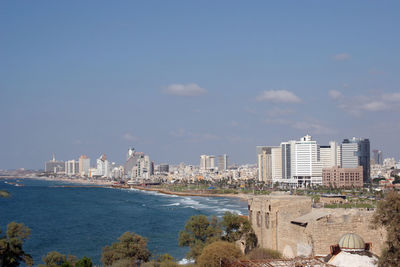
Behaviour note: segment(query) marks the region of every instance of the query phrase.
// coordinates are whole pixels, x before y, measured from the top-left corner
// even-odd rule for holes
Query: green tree
[[[137,266],[141,262],[146,262],[150,259],[151,254],[147,248],[147,239],[143,238],[143,237],[132,232],[126,232],[118,238],[119,242],[116,242],[109,246],[104,247],[102,251],[101,262],[106,266]]]
[[[75,267],[92,267],[93,265],[93,264],[90,258],[87,258],[85,255],[83,258],[76,262]]]
[[[243,256],[242,252],[239,248],[235,246],[235,244],[224,241],[217,241],[206,246],[203,250],[197,261],[197,265],[201,267],[218,267],[226,265],[237,260]]]
[[[208,218],[204,215],[199,215],[195,216],[192,216],[186,223],[184,230],[179,232],[179,246],[186,246],[191,247],[187,255],[188,258],[196,259],[201,254],[202,250],[206,245],[218,240],[220,240],[222,232],[217,218],[214,215],[209,222]]]
[[[256,236],[248,219],[244,217],[230,212],[226,212],[223,217],[221,224],[225,233],[222,237],[222,241],[223,240],[230,242],[235,242],[241,240],[245,242],[245,250],[246,252],[256,247],[258,242]]]
[[[4,266],[11,267],[18,266],[22,262],[29,266],[33,266],[33,261],[32,257],[28,254],[24,252],[23,248],[23,244],[29,237],[31,233],[30,229],[22,223],[11,222],[7,226],[6,235],[0,236],[0,266]]]
[[[40,264],[39,267],[89,267],[93,265],[77,265],[78,263],[82,264],[82,259],[84,263],[85,262],[87,261],[85,259],[89,260],[91,264],[91,260],[85,257],[78,261],[77,257],[72,255],[67,256],[56,251],[50,251],[46,256],[42,257],[42,262],[43,260],[44,264]]]
[[[51,251],[53,252],[49,252],[46,256],[42,257],[42,261],[45,263],[38,266],[40,267],[57,267],[67,262],[66,257],[66,256],[56,251]]]
[[[157,262],[173,261],[174,261],[174,258],[170,255],[167,253],[162,255],[161,255],[157,258]]]
[[[376,226],[381,226],[385,227],[387,231],[386,248],[383,249],[382,254],[379,260],[379,266],[398,266],[400,259],[400,194],[396,191],[389,191],[386,195],[384,199],[378,202],[377,208],[373,218],[373,224]]]

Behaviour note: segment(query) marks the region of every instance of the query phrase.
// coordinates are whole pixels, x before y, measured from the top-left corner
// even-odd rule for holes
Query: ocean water
[[[178,260],[184,259],[187,249],[178,246],[178,232],[183,229],[186,222],[191,216],[202,214],[209,216],[214,215],[221,216],[227,211],[235,212],[239,214],[247,215],[247,203],[235,198],[205,197],[184,197],[167,195],[151,192],[127,189],[70,187],[53,187],[61,185],[72,185],[63,182],[20,179],[20,183],[25,185],[19,187],[5,183],[4,180],[0,180],[0,189],[6,190],[12,194],[11,198],[0,198],[0,228],[4,234],[7,224],[12,221],[22,222],[30,228],[32,233],[24,246],[25,251],[33,256],[35,265],[42,263],[41,258],[49,252],[54,250],[64,254],[69,254],[81,257],[85,256],[90,257],[95,264],[100,265],[101,251],[104,246],[116,241],[121,234],[127,231],[133,232],[148,238],[148,247],[153,255],[168,253]],[[8,180],[9,183],[17,180]]]

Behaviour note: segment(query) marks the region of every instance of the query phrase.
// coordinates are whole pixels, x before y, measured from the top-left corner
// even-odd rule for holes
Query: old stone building
[[[288,257],[305,256],[326,255],[330,253],[330,246],[336,243],[341,236],[347,233],[356,233],[361,236],[367,242],[372,242],[372,252],[379,255],[384,244],[386,234],[383,229],[370,229],[370,222],[373,215],[373,211],[354,209],[336,209],[312,208],[311,198],[303,196],[280,195],[262,196],[249,199],[249,219],[257,236],[260,246],[264,248],[270,248],[282,252],[284,256]]]

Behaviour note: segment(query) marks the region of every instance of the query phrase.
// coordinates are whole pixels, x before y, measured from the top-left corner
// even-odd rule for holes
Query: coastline
[[[163,189],[159,188],[152,188],[140,186],[132,186],[132,188],[133,188],[144,191],[150,191],[157,192],[163,194],[181,196],[189,196],[210,197],[227,197],[238,198],[242,200],[243,201],[247,201],[251,195],[243,194],[218,194],[206,193],[186,192],[176,192]]]
[[[106,181],[87,179],[77,178],[59,177],[55,178],[43,177],[0,177],[0,180],[17,179],[17,180],[22,179],[20,180],[29,179],[35,180],[50,181],[54,181],[65,182],[73,184],[91,185],[98,186],[111,186],[113,182]]]
[[[245,194],[218,194],[199,192],[179,192],[171,191],[161,188],[157,188],[138,186],[116,186],[110,181],[106,181],[96,180],[77,178],[59,177],[55,178],[43,177],[0,177],[0,180],[15,179],[30,179],[48,181],[55,181],[64,182],[72,184],[77,184],[97,187],[101,186],[104,187],[119,188],[123,188],[127,189],[132,188],[143,191],[150,191],[168,195],[185,196],[211,197],[226,197],[237,198],[243,201],[247,201],[251,195]]]

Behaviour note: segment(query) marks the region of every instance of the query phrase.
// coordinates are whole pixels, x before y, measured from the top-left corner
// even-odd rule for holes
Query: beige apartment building
[[[323,186],[342,187],[350,188],[351,187],[359,187],[357,188],[363,187],[363,168],[361,165],[356,168],[339,168],[341,167],[324,168],[322,172],[322,180]]]

